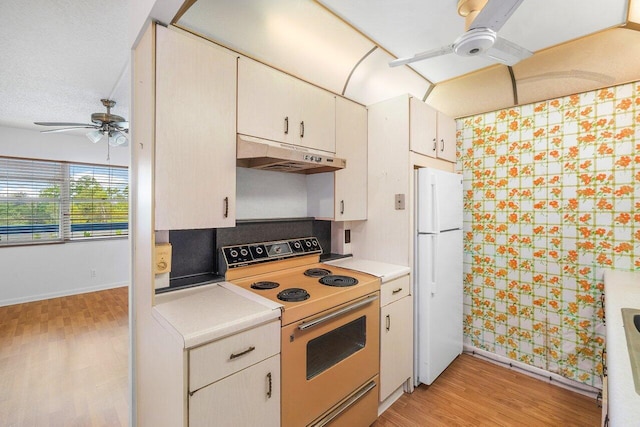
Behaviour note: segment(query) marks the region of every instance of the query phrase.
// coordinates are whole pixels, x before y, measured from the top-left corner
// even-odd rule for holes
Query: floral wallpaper
[[[640,114],[640,83],[634,83],[461,119],[458,124],[458,161],[464,175],[465,201],[465,311],[464,330],[466,343],[561,375],[592,386],[601,387],[602,353],[605,338],[601,298],[603,287],[603,269],[640,270]]]

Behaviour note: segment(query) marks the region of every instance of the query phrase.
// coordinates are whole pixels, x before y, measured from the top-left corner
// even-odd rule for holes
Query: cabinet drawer
[[[280,321],[274,321],[244,332],[230,336],[194,349],[189,351],[189,391],[193,391],[265,359],[280,352]]]
[[[410,280],[410,276],[406,275],[386,283],[383,283],[381,287],[381,300],[380,305],[384,306],[410,294],[411,283]]]

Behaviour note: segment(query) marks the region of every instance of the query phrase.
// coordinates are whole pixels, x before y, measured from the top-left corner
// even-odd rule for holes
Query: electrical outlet
[[[351,237],[350,230],[348,229],[346,230],[344,230],[344,243],[346,244],[350,243],[351,239]]]
[[[396,194],[395,197],[395,209],[398,210],[404,210],[405,208],[405,194]]]

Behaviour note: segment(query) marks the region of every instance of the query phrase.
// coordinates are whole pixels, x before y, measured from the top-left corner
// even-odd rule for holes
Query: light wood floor
[[[107,426],[111,427],[126,426],[128,421],[128,342],[127,287],[6,307],[0,307],[0,426]],[[462,355],[429,387],[421,385],[411,395],[405,394],[374,423],[374,427],[462,426],[595,426],[599,424],[600,410],[592,399],[467,355]]]
[[[405,394],[388,409],[373,425],[374,427],[461,426],[583,426],[599,426],[601,412],[594,399],[582,395],[536,379],[463,353],[431,386],[420,385],[412,394]]]
[[[116,289],[9,306],[0,308],[0,426],[104,426],[115,427],[128,425],[128,291],[126,287]]]

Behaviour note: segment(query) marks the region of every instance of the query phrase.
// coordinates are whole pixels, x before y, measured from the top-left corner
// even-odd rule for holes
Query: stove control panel
[[[323,251],[316,237],[312,237],[294,239],[241,245],[227,246],[221,248],[222,252],[227,268],[233,268],[282,259],[316,253],[320,255]]]

